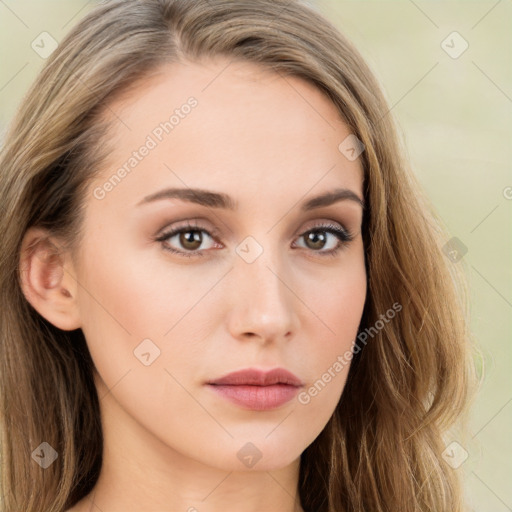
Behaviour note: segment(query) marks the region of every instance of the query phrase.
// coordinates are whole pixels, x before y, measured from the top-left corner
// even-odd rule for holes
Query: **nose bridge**
[[[277,247],[270,249],[269,244],[270,237],[266,237],[266,248],[254,240],[246,239],[238,246],[234,266],[234,271],[232,277],[234,285],[234,306],[231,312],[229,327],[235,337],[247,335],[256,335],[264,339],[282,338],[296,331],[297,325],[297,320],[294,295],[290,289],[293,284],[286,282],[290,280],[282,255]]]

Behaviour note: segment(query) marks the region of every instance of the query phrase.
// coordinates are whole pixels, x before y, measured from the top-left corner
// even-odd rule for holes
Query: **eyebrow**
[[[174,198],[208,207],[221,209],[236,210],[238,206],[237,202],[227,194],[200,189],[184,188],[167,188],[145,197],[136,206],[164,199],[174,199]],[[338,188],[309,199],[301,205],[301,211],[309,211],[314,209],[328,206],[343,200],[348,200],[356,202],[364,209],[365,205],[364,200],[357,195],[354,191],[344,188]]]

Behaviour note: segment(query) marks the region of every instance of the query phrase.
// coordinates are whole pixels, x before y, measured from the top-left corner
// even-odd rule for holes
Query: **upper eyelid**
[[[209,221],[201,219],[196,219],[188,220],[184,219],[182,220],[178,220],[172,223],[174,225],[167,224],[157,232],[163,234],[183,229],[192,229],[192,228],[200,230],[208,231],[213,235],[219,236],[222,234],[222,230],[212,225]],[[303,228],[298,234],[299,235],[303,234],[308,231],[313,229],[326,227],[329,224],[336,224],[340,226],[340,228],[348,232],[350,231],[346,223],[338,220],[324,218],[321,220],[310,220],[305,222],[308,227]],[[233,231],[227,230],[231,233]],[[178,224],[175,227],[174,224]]]
[[[202,221],[194,220],[192,221],[180,221],[184,223],[182,225],[179,220],[176,226],[167,226],[161,229],[157,235],[158,238],[167,237],[171,234],[177,232],[188,229],[191,230],[205,231],[209,233],[213,236],[219,237],[222,231],[217,228],[210,226],[199,224]]]

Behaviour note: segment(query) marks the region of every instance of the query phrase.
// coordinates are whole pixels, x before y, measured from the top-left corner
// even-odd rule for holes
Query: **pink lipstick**
[[[233,403],[243,408],[262,411],[274,409],[292,400],[303,385],[300,379],[290,372],[282,368],[278,368],[268,371],[264,371],[251,368],[230,373],[220,378],[207,383],[212,390]]]

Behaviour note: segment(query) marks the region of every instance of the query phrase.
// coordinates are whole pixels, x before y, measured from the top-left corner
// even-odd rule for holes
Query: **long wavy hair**
[[[0,158],[0,233],[0,288],[1,512],[64,511],[92,491],[101,469],[103,441],[98,397],[93,380],[93,365],[82,330],[61,331],[36,312],[22,293],[19,262],[22,238],[31,225],[44,228],[78,250],[87,189],[108,153],[109,125],[105,115],[114,96],[141,82],[168,62],[195,61],[220,56],[256,63],[274,72],[303,78],[327,95],[352,133],[363,142],[364,198],[367,205],[362,224],[368,282],[368,292],[359,332],[366,332],[377,324],[391,304],[399,303],[401,310],[384,328],[371,330],[371,338],[354,355],[343,395],[325,428],[301,455],[299,486],[301,504],[307,512],[457,512],[465,510],[461,480],[443,458],[445,432],[467,415],[475,377],[465,273],[442,252],[448,234],[410,169],[389,108],[377,81],[356,48],[314,8],[295,0],[116,0],[99,4],[75,26],[49,58],[10,124]],[[45,470],[32,460],[31,453],[44,440],[58,452],[58,459]]]

